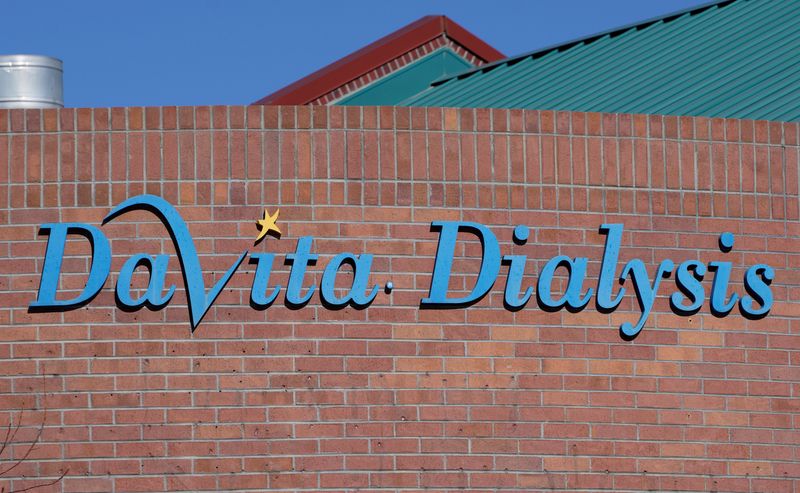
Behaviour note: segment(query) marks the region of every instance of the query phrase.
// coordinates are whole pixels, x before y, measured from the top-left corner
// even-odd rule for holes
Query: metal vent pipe
[[[52,57],[39,55],[0,55],[0,108],[63,108],[63,65],[61,60]]]

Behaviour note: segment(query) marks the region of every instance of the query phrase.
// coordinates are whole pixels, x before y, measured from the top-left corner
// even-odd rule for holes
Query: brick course
[[[800,322],[798,141],[798,124],[682,117],[477,109],[248,106],[244,107],[120,108],[0,111],[0,425],[27,409],[15,445],[0,455],[0,471],[23,455],[43,418],[43,433],[29,460],[0,478],[0,488],[20,489],[68,475],[46,491],[290,490],[565,490],[796,491],[800,489]],[[191,334],[179,268],[173,254],[169,279],[179,287],[171,303],[162,311],[123,312],[115,307],[113,290],[120,267],[131,253],[175,253],[162,225],[146,212],[130,213],[102,227],[115,253],[112,272],[101,294],[87,307],[65,313],[29,313],[26,306],[35,299],[46,242],[37,229],[44,222],[77,221],[98,225],[115,204],[140,193],[159,194],[176,206],[189,224],[209,286],[243,250],[279,253],[270,285],[286,285],[288,270],[281,262],[300,236],[312,234],[320,262],[306,278],[317,283],[327,259],[343,251],[375,254],[371,280],[396,285],[365,310],[325,310],[316,295],[307,307],[293,311],[279,302],[262,312],[247,305],[255,265],[243,263],[197,330]],[[603,248],[602,223],[625,223],[621,261],[644,258],[651,276],[662,259],[732,260],[736,289],[748,266],[763,262],[776,269],[771,315],[757,322],[741,317],[737,309],[718,319],[705,308],[689,318],[672,314],[667,303],[675,281],[665,279],[652,315],[636,340],[621,340],[618,325],[639,318],[632,288],[617,311],[604,315],[591,306],[578,313],[541,311],[533,300],[517,313],[503,309],[504,266],[491,294],[468,310],[419,310],[419,300],[427,294],[438,236],[429,229],[434,219],[482,222],[496,233],[503,253],[527,254],[526,285],[535,284],[536,272],[555,254],[590,258],[589,279],[596,279]],[[62,289],[81,290],[87,269],[87,244],[70,242]],[[457,250],[455,288],[468,289],[478,264],[479,244],[463,241]],[[254,247],[255,223],[265,208],[280,208],[281,240],[270,238]],[[511,232],[518,223],[532,227],[527,246],[512,245]],[[716,241],[724,230],[737,235],[732,253],[720,253]]]

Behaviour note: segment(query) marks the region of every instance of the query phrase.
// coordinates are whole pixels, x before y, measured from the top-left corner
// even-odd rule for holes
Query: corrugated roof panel
[[[733,0],[706,6],[537,52],[509,59],[444,80],[403,103],[412,106],[492,107],[635,113],[649,113],[759,119],[800,120],[800,0]]]
[[[364,87],[355,90],[332,104],[338,105],[361,106],[388,105],[394,105],[423,90],[429,85],[431,81],[451,74],[458,73],[474,66],[447,46],[436,50],[368,84]]]

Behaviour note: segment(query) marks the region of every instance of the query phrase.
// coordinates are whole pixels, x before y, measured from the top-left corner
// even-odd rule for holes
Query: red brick
[[[792,463],[797,431],[798,353],[794,279],[797,206],[797,125],[717,119],[513,110],[220,106],[0,112],[0,172],[8,175],[0,192],[2,229],[7,262],[0,262],[0,359],[3,426],[11,410],[29,406],[37,392],[46,391],[47,418],[37,466],[20,466],[19,475],[49,477],[68,466],[63,491],[352,488],[719,490],[779,490],[798,470]],[[30,313],[45,244],[36,227],[47,221],[76,220],[98,225],[111,206],[145,190],[173,201],[187,222],[206,270],[206,289],[242,250],[278,252],[271,283],[286,286],[288,268],[280,259],[301,235],[313,235],[321,261],[309,269],[305,284],[318,283],[326,261],[339,250],[374,254],[372,282],[395,281],[393,294],[380,293],[369,309],[330,311],[319,306],[318,292],[304,309],[287,310],[280,301],[264,312],[246,305],[254,266],[243,264],[194,334],[189,327],[181,277],[173,254],[169,277],[179,288],[167,310],[124,313],[114,306],[113,284],[126,254],[174,250],[161,222],[141,211],[102,227],[114,249],[114,268],[103,292],[88,307],[65,313]],[[544,261],[557,254],[589,257],[590,280],[596,276],[604,238],[596,230],[604,221],[625,223],[622,259],[643,258],[651,275],[660,259],[729,260],[735,264],[731,289],[742,295],[741,277],[748,266],[764,261],[776,268],[775,307],[764,321],[745,321],[736,309],[724,319],[711,316],[705,307],[691,318],[674,315],[667,304],[675,279],[664,278],[654,310],[641,334],[631,342],[620,339],[618,325],[640,314],[629,279],[625,299],[613,314],[600,314],[592,304],[579,313],[542,311],[534,300],[517,313],[502,309],[505,265],[490,295],[468,310],[419,310],[419,301],[429,287],[437,238],[428,223],[442,219],[478,221],[492,228],[503,252],[528,255],[524,284],[533,286]],[[283,237],[250,247],[253,222],[264,208],[280,207]],[[477,269],[480,244],[459,244],[454,269]],[[530,225],[533,239],[525,246],[509,245],[512,225]],[[735,251],[723,255],[716,247],[722,230],[736,233]],[[34,432],[36,413],[30,413],[20,434],[28,440]],[[86,270],[86,257],[64,262],[72,272]],[[70,273],[64,285],[79,290],[86,278]],[[459,273],[452,280],[464,291],[475,278]]]

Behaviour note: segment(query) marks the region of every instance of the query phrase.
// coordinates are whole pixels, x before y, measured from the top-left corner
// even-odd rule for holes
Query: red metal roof
[[[443,35],[472,54],[484,63],[489,63],[503,59],[504,55],[444,15],[430,15],[422,18],[279,90],[253,103],[264,105],[298,105],[307,104],[316,99],[337,89],[371,71],[406,54],[422,45]]]

